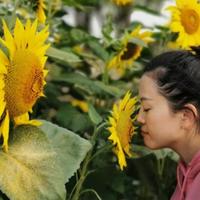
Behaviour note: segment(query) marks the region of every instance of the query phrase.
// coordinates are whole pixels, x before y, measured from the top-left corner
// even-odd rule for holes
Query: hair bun
[[[190,47],[192,52],[199,58],[200,58],[200,46],[192,46]]]

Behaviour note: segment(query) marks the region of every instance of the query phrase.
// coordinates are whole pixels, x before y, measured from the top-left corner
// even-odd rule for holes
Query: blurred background
[[[47,53],[48,59],[46,67],[49,71],[45,93],[46,97],[40,99],[34,108],[31,117],[49,120],[78,134],[86,139],[90,139],[98,123],[93,122],[88,111],[90,105],[106,124],[113,107],[113,104],[123,97],[127,90],[131,91],[133,96],[137,95],[138,81],[145,65],[152,57],[173,47],[174,36],[169,29],[170,13],[166,10],[167,6],[176,4],[174,0],[135,0],[131,1],[121,0],[47,0],[45,6],[46,24],[49,24],[49,42],[51,46]],[[89,163],[79,199],[84,200],[93,200],[97,199],[108,200],[165,200],[169,199],[176,185],[176,167],[178,158],[176,154],[167,149],[152,151],[146,148],[143,143],[139,128],[135,128],[135,133],[131,141],[132,157],[127,159],[127,166],[121,171],[119,167],[116,156],[110,147],[111,143],[108,139],[110,133],[105,126],[99,133],[94,143],[91,162]],[[16,17],[23,20],[34,19],[37,6],[42,0],[0,0],[0,15],[9,22],[9,26],[13,27]],[[65,186],[68,194],[67,199],[71,199],[81,172],[79,170]],[[141,34],[145,32],[150,33],[147,37]],[[138,28],[139,32],[132,33]]]

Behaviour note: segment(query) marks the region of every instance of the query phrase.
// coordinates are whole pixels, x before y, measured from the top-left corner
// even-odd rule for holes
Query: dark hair
[[[144,72],[146,73],[154,79],[158,85],[159,91],[162,95],[166,97],[173,111],[177,111],[183,109],[186,103],[191,103],[195,106],[200,114],[200,47],[191,47],[191,50],[183,50],[171,51],[163,53],[157,56],[151,60],[149,64],[145,67]]]

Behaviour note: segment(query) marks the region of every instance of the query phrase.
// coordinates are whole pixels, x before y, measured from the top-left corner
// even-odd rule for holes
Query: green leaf
[[[90,118],[93,123],[97,125],[98,124],[102,121],[102,118],[98,113],[92,104],[89,104],[89,113],[88,113]]]
[[[34,200],[38,199],[53,200],[64,200],[66,197],[66,193],[65,184],[70,177],[75,173],[91,146],[89,142],[70,131],[59,127],[49,122],[43,121],[43,125],[41,129],[37,127],[29,125],[23,125],[18,127],[12,132],[9,143],[9,150],[7,154],[0,150],[0,188],[10,199],[21,200]]]
[[[64,185],[65,183],[64,173],[59,166],[58,160],[57,159],[58,155],[52,147],[48,139],[45,135],[39,128],[32,126],[19,126],[14,130],[13,135],[9,143],[9,151],[7,154],[0,150],[0,188],[10,199],[21,200],[27,200],[27,198],[30,200],[42,199],[51,200],[60,200],[65,199],[66,193]]]
[[[96,55],[103,60],[106,61],[109,59],[109,55],[107,51],[103,48],[101,44],[100,45],[97,41],[93,40],[90,40],[88,43],[89,46]]]
[[[83,5],[87,5],[90,6],[88,5],[93,6],[98,5],[99,1],[97,0],[75,0],[78,2]]]
[[[146,6],[139,5],[135,5],[134,8],[136,10],[140,10],[145,12],[151,14],[158,16],[160,16],[160,11],[154,10],[145,5]]]
[[[106,18],[104,23],[102,27],[102,33],[105,38],[106,39],[110,41],[112,40],[112,38],[111,34],[113,31],[113,26],[112,22],[113,24],[113,19],[111,15],[108,15]]]
[[[77,28],[73,28],[70,32],[71,39],[75,42],[78,43],[85,43],[87,41],[92,39],[93,37],[86,32],[82,30]]]
[[[117,87],[111,85],[107,85],[102,82],[97,80],[96,82],[95,80],[95,85],[102,89],[104,92],[108,92],[107,93],[112,95],[113,96],[117,97],[121,97],[121,96],[123,93],[123,91],[122,91]]]
[[[78,8],[82,10],[85,10],[85,6],[93,6],[98,5],[99,1],[97,0],[63,0],[67,5],[72,6]]]
[[[165,149],[155,150],[154,149],[153,153],[156,157],[158,159],[162,159],[168,156],[169,157],[173,160],[176,161],[178,161],[179,157],[177,153],[176,153],[170,149],[168,148],[163,148]]]
[[[86,155],[86,153],[90,150],[91,146],[91,143],[81,137],[73,132],[58,126],[50,122],[49,122],[42,120],[43,126],[42,124],[41,128],[46,134],[57,154],[59,163],[59,166],[64,173],[63,175],[65,180],[69,180],[70,177],[74,175],[75,171],[80,167],[80,164]]]
[[[158,150],[152,150],[144,146],[140,145],[134,145],[136,144],[132,145],[132,151],[134,152],[133,154],[133,158],[136,158],[146,156],[150,154],[154,154],[155,155],[157,159],[162,159],[168,156],[169,157],[173,160],[176,161],[178,161],[179,157],[175,152],[168,148],[166,148]]]
[[[137,38],[134,38],[130,40],[130,42],[139,46],[143,47],[147,47],[147,45],[144,41]]]
[[[65,104],[65,105],[59,107],[58,111],[56,115],[56,119],[59,123],[61,125],[68,128],[73,131],[80,131],[84,132],[88,127],[92,126],[92,122],[91,121],[86,113],[80,113],[76,108],[69,104]],[[67,112],[67,116],[66,114]]]
[[[74,63],[81,62],[81,59],[76,55],[71,52],[68,52],[57,49],[53,47],[50,47],[47,51],[47,55],[50,57],[55,58],[61,61],[63,61],[67,63]]]
[[[53,82],[54,81],[70,83],[75,84],[79,86],[81,86],[81,88],[85,88],[86,92],[88,90],[94,94],[100,94],[104,93],[109,94],[113,96],[118,97],[121,95],[120,89],[116,87],[108,85],[106,85],[102,82],[98,81],[94,81],[85,76],[81,74],[75,73],[66,73],[68,74],[63,74],[59,76],[55,77],[52,77]]]

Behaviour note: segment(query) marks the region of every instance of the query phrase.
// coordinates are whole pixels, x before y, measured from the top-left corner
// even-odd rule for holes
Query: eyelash
[[[144,112],[147,112],[151,109],[149,107],[148,109],[144,109]]]

